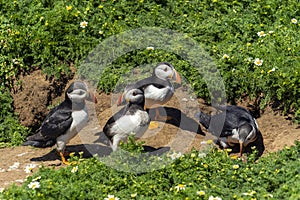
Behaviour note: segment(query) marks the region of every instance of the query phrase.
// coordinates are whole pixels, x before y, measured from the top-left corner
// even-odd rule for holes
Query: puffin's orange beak
[[[174,73],[173,79],[176,83],[181,84],[181,79],[179,74],[175,69],[175,75]]]
[[[119,99],[118,97],[117,106],[119,106],[124,105],[126,102],[126,100],[125,100],[123,95],[124,94],[120,95]]]
[[[86,99],[92,102],[97,103],[97,99],[94,93],[93,92],[89,92],[89,97]]]

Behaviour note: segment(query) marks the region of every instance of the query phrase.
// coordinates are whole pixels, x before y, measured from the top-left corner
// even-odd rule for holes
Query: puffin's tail
[[[211,120],[211,116],[205,113],[200,111],[200,112],[195,114],[195,116],[199,121],[201,124],[202,125],[207,129],[209,128],[210,120]]]
[[[26,138],[28,140],[26,141],[21,145],[26,146],[31,146],[35,147],[44,148],[53,146],[56,142],[56,141],[52,139],[48,140],[43,137],[40,133],[41,132],[37,132],[37,133]]]

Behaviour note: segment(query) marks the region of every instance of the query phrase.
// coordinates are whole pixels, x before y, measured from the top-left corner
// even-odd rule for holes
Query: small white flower
[[[4,188],[0,188],[0,193],[3,193],[4,192]]]
[[[208,200],[222,200],[222,198],[218,197],[216,197],[210,196]]]
[[[251,191],[251,192],[242,193],[243,195],[248,196],[252,196],[257,193],[255,191]]]
[[[71,171],[72,173],[76,173],[78,170],[78,166],[74,166]]]
[[[242,193],[242,195],[249,196],[250,196],[250,193],[246,192],[247,193]]]
[[[294,24],[297,24],[298,20],[294,18],[292,20],[291,18],[291,22]]]
[[[203,158],[206,157],[207,154],[202,152],[201,151],[198,155],[199,158]]]
[[[163,158],[158,156],[157,159],[158,160],[162,161],[163,159]]]
[[[154,50],[155,48],[151,46],[145,48],[148,50]]]
[[[269,31],[269,34],[273,34],[275,32],[273,31]]]
[[[168,156],[173,160],[175,160],[181,157],[182,155],[182,153],[180,152],[177,153],[175,152],[170,155]]]
[[[34,182],[30,182],[28,185],[28,189],[29,188],[33,190],[38,189],[36,188],[40,188],[40,183],[37,181],[32,181]]]
[[[88,22],[84,21],[80,23],[80,27],[82,28],[86,28],[88,24]]]
[[[21,63],[16,59],[13,59],[12,62],[17,65]]]
[[[103,31],[99,31],[99,33],[101,36],[104,32]]]
[[[114,196],[115,195],[108,195],[108,197],[106,198],[103,199],[105,200],[119,200],[119,198]]]
[[[35,164],[30,164],[26,166],[24,170],[26,173],[32,173],[33,169],[38,165]]]
[[[175,188],[177,191],[184,190],[186,189],[186,185],[182,184],[177,184],[179,185],[175,186]]]
[[[255,65],[260,66],[263,64],[263,60],[259,59],[260,58],[255,58],[254,63]]]
[[[266,35],[264,31],[261,31],[256,34],[260,37],[262,37],[266,36]]]
[[[225,54],[221,57],[224,59],[228,59],[229,57],[229,55]]]

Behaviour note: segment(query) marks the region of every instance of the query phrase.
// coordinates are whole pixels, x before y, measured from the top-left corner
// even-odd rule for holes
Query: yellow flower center
[[[72,10],[72,6],[66,6],[66,10],[69,10],[67,11]]]

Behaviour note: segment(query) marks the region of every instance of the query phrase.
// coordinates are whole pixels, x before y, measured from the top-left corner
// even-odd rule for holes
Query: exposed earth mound
[[[194,118],[194,113],[200,110],[207,112],[212,112],[215,110],[209,106],[201,99],[196,99],[183,88],[178,88],[175,95],[165,106],[162,112],[170,112],[180,116],[180,123],[170,121],[169,123],[159,122],[159,128],[154,130],[148,130],[140,140],[145,141],[145,145],[149,146],[153,148],[168,147],[176,151],[187,152],[194,148],[200,150],[203,146],[202,141],[214,138],[208,132],[205,137],[196,133],[201,131],[206,132],[204,128],[199,129],[199,125]],[[16,112],[20,113],[20,120],[23,125],[30,127],[34,129],[38,126],[49,111],[49,109],[60,102],[64,97],[64,90],[71,81],[59,82],[46,80],[46,78],[40,71],[36,71],[29,75],[22,77],[20,84],[16,87],[13,95]],[[19,146],[0,149],[1,158],[0,171],[0,187],[8,187],[11,183],[21,184],[28,174],[24,170],[25,166],[31,163],[48,166],[61,167],[59,157],[53,148],[38,149],[30,147]],[[68,151],[73,151],[77,152],[84,151],[84,157],[89,157],[93,154],[88,147],[94,144],[93,149],[100,151],[102,155],[106,155],[110,153],[110,149],[107,145],[107,139],[103,136],[102,129],[107,119],[119,109],[115,104],[117,95],[109,95],[101,93],[96,95],[99,103],[96,106],[90,105],[91,108],[89,125],[83,129],[79,135],[72,139],[67,148]],[[300,140],[300,129],[284,116],[275,113],[271,108],[266,108],[257,120],[260,129],[264,137],[265,149],[264,155],[277,151],[287,146],[293,145],[295,140]],[[248,102],[244,102],[241,105],[247,108]]]

